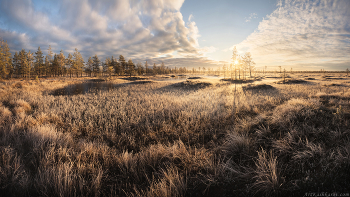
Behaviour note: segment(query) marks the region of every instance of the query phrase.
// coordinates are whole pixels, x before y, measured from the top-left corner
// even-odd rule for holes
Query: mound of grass
[[[135,81],[128,83],[131,84],[144,84],[153,83],[155,82],[150,80],[147,80],[143,81]]]
[[[271,76],[267,76],[264,78],[283,78],[281,77],[277,77]]]
[[[332,84],[324,84],[324,86],[341,86],[339,87],[343,86],[347,86],[343,84],[334,83],[330,83]]]
[[[186,78],[189,79],[202,79],[202,77],[188,77],[190,78]]]
[[[308,78],[305,78],[305,80],[315,80],[315,78],[310,77],[306,77]]]
[[[308,83],[307,81],[300,79],[288,79],[284,80],[281,80],[275,83],[280,84],[301,84]]]
[[[260,84],[256,85],[248,85],[241,88],[244,90],[272,90],[276,89],[272,86],[267,84]]]
[[[190,90],[195,89],[193,90],[198,89],[202,89],[207,87],[212,86],[212,83],[206,82],[196,81],[192,81],[186,80],[186,81],[178,83],[171,85],[174,87]]]
[[[125,78],[122,78],[122,79],[130,81],[142,80],[146,80],[149,78],[143,77],[129,77]]]
[[[103,82],[107,80],[100,78],[96,79],[92,79],[88,80],[90,82]]]
[[[229,82],[239,84],[247,83],[251,83],[255,81],[256,80],[246,80],[240,79],[234,80],[236,79],[225,78],[227,79],[222,79],[219,81]]]
[[[23,88],[23,83],[22,82],[18,82],[14,84],[14,87],[17,88]]]
[[[342,80],[346,78],[338,77],[323,77],[327,80]]]

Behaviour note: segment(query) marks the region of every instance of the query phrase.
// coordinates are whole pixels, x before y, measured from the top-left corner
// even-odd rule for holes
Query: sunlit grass
[[[51,95],[52,91],[82,81],[62,79],[51,81],[5,81],[0,86],[0,189],[5,196],[230,196],[280,196],[303,195],[307,192],[347,192],[350,184],[349,114],[350,110],[349,79],[325,79],[320,76],[310,76],[315,78],[312,82],[297,84],[278,84],[268,80],[257,81],[251,84],[235,84],[205,77],[180,81],[158,81],[120,86],[108,91],[93,91],[88,94],[55,96]],[[113,83],[129,83],[130,81],[114,78]],[[345,85],[335,87],[334,83]]]

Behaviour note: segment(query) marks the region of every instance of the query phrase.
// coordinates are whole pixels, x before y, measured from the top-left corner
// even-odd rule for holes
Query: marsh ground
[[[166,77],[127,80],[120,78],[114,78],[107,82],[113,84],[113,88],[103,89],[92,89],[80,94],[61,95],[53,94],[55,90],[82,83],[92,79],[70,79],[64,78],[33,81],[3,81],[0,86],[0,193],[6,196],[269,196],[302,196],[307,193],[318,192],[349,194],[350,186],[350,78],[343,74],[325,75],[310,73],[291,75],[287,82],[280,82],[281,78],[265,78],[248,84],[223,81],[216,77],[203,76],[191,79]]]

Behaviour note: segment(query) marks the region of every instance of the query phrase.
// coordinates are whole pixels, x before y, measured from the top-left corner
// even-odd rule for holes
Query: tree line
[[[232,79],[237,80],[245,79],[248,74],[251,79],[252,75],[252,74],[255,68],[255,63],[252,59],[251,53],[250,52],[246,52],[243,56],[239,55],[235,45],[233,49],[232,59],[233,63],[228,66],[224,65],[223,64],[223,68],[224,78],[228,77]]]
[[[73,54],[69,53],[66,58],[62,49],[59,54],[54,54],[50,45],[46,56],[44,56],[40,46],[35,53],[23,49],[17,52],[12,56],[8,43],[2,40],[0,43],[0,78],[10,78],[17,77],[15,78],[47,77],[69,76],[70,77],[74,76],[78,77],[87,76],[109,76],[116,75],[120,76],[127,75],[131,76],[140,75],[172,74],[183,73],[187,73],[188,71],[185,67],[177,68],[170,68],[165,66],[163,61],[159,67],[155,63],[151,67],[146,60],[144,65],[138,63],[135,65],[132,59],[126,60],[123,55],[119,55],[119,59],[112,57],[108,57],[102,62],[97,55],[88,58],[86,63],[76,47]]]

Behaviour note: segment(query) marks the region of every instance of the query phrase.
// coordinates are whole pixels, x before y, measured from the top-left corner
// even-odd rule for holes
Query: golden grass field
[[[132,81],[121,78],[113,78],[108,82],[115,85],[113,89],[92,91],[84,94],[53,96],[54,91],[73,84],[79,84],[92,78],[60,78],[50,79],[1,81],[0,86],[0,195],[7,196],[192,196],[302,196],[314,192],[324,192],[349,195],[350,187],[350,78],[343,74],[326,74],[308,73],[293,75],[283,83],[279,79],[266,77],[249,84],[224,81],[208,76],[192,79],[167,80],[161,81],[154,77],[143,80]]]

